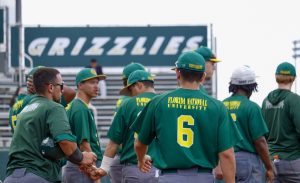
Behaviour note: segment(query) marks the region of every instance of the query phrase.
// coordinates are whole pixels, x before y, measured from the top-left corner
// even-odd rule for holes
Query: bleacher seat
[[[102,99],[99,97],[93,99],[91,103],[96,107],[97,111],[97,127],[100,137],[101,144],[104,148],[108,141],[107,136],[107,132],[111,124],[111,123],[115,109],[116,102],[119,97],[119,91],[122,87],[121,74],[111,73],[110,75],[108,72],[106,81],[107,89],[107,99]],[[11,139],[11,135],[10,128],[8,125],[8,119],[9,103],[17,87],[17,83],[9,82],[1,82],[0,78],[0,146],[9,146]],[[177,82],[176,77],[174,73],[156,73],[155,80],[155,87],[157,93],[161,93],[177,88]],[[65,83],[72,88],[76,89],[75,82],[75,74],[64,74],[63,72],[62,77]],[[210,84],[206,84],[205,86],[210,92]]]

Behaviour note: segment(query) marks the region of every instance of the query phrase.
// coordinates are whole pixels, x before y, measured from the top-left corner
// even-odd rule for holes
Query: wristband
[[[108,173],[110,170],[110,168],[113,162],[114,158],[106,157],[108,156],[103,156],[103,157],[100,168],[103,169],[108,175]]]
[[[80,163],[83,159],[83,155],[81,151],[77,148],[69,157],[67,157],[68,160],[73,163],[79,165]]]

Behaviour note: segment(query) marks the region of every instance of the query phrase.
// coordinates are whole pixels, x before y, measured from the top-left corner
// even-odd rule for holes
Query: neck
[[[278,89],[282,89],[291,90],[291,88],[293,83],[287,83],[289,84],[282,83],[278,83]]]
[[[243,90],[240,89],[239,88],[235,94],[248,97],[249,98],[250,97],[248,93]]]
[[[41,96],[53,101],[53,96],[49,93],[35,93],[39,96]]]
[[[78,92],[76,95],[76,98],[78,98],[84,102],[84,103],[89,104],[91,99],[91,98],[84,93],[85,92],[79,91]]]
[[[144,92],[143,93],[147,92],[150,93],[156,93],[154,88],[146,88]]]
[[[199,82],[190,82],[179,80],[179,85],[181,88],[195,90],[199,90],[200,84]]]

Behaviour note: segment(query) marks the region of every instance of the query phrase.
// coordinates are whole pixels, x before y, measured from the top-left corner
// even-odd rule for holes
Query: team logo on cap
[[[91,73],[94,75],[97,75],[96,71],[93,69],[91,69]]]
[[[282,70],[281,69],[280,74],[287,75],[291,74],[291,72],[287,70]]]
[[[189,63],[189,68],[196,69],[200,70],[201,69],[204,67],[202,65],[190,64]]]

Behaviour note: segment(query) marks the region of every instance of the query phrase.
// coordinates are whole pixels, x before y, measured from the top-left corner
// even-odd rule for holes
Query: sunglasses
[[[49,83],[47,84],[52,84],[54,86],[60,86],[61,92],[63,90],[64,86],[64,82],[60,83],[62,84],[58,83]]]

